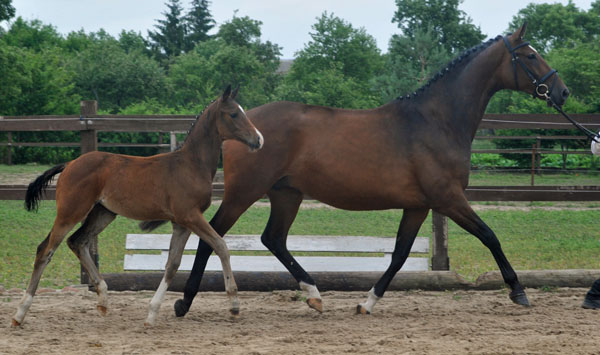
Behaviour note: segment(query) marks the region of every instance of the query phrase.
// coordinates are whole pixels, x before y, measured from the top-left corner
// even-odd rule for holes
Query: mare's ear
[[[526,32],[527,26],[527,21],[525,21],[519,31],[519,33],[518,38],[522,40]]]
[[[225,101],[230,97],[231,93],[231,85],[228,85],[224,92],[222,96],[222,101]]]
[[[234,90],[232,94],[231,93],[231,98],[234,99],[236,98],[240,87],[239,84]]]

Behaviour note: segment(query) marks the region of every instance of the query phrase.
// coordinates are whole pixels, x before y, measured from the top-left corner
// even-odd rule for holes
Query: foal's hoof
[[[358,306],[357,304],[356,313],[359,314],[365,315],[369,315],[372,313],[369,311],[364,307],[360,304]]]
[[[97,310],[101,316],[106,316],[107,312],[107,308],[106,306],[98,305],[97,306]]]
[[[523,306],[528,307],[531,305],[530,304],[527,297],[525,292],[521,291],[519,292],[511,292],[509,296],[512,301],[517,304]]]
[[[21,323],[20,323],[14,319],[12,319],[11,322],[11,326],[14,327],[20,327],[21,325]]]
[[[177,317],[183,317],[189,310],[189,306],[185,304],[185,302],[181,299],[180,299],[175,302],[174,307],[175,313]]]
[[[582,305],[582,308],[589,309],[600,309],[600,299],[592,299],[588,297],[586,297]]]
[[[230,311],[231,315],[234,316],[238,316],[240,312],[239,308],[231,308]]]
[[[309,307],[316,310],[320,313],[324,312],[323,311],[323,307],[322,300],[318,298],[308,298],[307,301],[306,301]]]

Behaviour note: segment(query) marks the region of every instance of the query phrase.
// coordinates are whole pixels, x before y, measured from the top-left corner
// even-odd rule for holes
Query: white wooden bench
[[[289,235],[287,241],[287,247],[292,252],[376,253],[384,253],[384,256],[294,256],[299,264],[308,272],[367,272],[374,271],[383,272],[389,266],[396,238],[368,236],[323,236]],[[164,270],[167,258],[171,234],[127,234],[126,239],[126,251],[145,250],[160,250],[162,254],[126,254],[124,260],[124,271],[155,271]],[[257,272],[286,271],[284,267],[273,255],[263,256],[231,255],[231,263],[233,271],[253,271]],[[429,271],[429,237],[417,237],[410,253],[426,254],[422,257],[409,257],[403,267],[401,271]],[[262,243],[259,235],[227,235],[225,239],[230,251],[268,251]],[[191,271],[195,255],[183,255],[179,271]],[[210,258],[206,267],[207,271],[222,271],[220,260],[213,254]],[[198,237],[192,234],[186,245],[184,250],[197,250]]]

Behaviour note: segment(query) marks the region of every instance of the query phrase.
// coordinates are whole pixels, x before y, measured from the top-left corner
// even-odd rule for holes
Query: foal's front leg
[[[219,256],[222,266],[226,292],[230,299],[232,305],[230,311],[232,315],[239,315],[239,301],[237,295],[237,288],[232,271],[230,261],[230,254],[225,241],[221,237],[209,224],[201,213],[197,213],[196,217],[193,221],[188,223],[188,227],[213,249],[215,253]]]
[[[173,223],[173,233],[171,238],[168,259],[166,264],[164,276],[150,304],[149,311],[145,324],[147,326],[154,325],[157,316],[161,305],[164,299],[165,294],[175,275],[180,265],[184,249],[187,241],[191,233],[187,228]]]

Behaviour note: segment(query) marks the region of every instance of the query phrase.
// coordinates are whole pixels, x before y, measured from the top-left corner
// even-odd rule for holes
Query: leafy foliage
[[[402,30],[403,35],[409,38],[416,38],[418,32],[428,29],[436,35],[438,45],[443,46],[452,53],[458,53],[479,43],[485,38],[478,26],[473,25],[470,18],[461,10],[458,9],[458,5],[463,0],[395,0],[398,8],[393,17],[392,22],[398,23],[398,27]]]
[[[15,9],[11,4],[12,0],[0,0],[0,23],[1,21],[10,20],[15,14]]]
[[[364,29],[355,29],[352,25],[341,19],[325,12],[312,27],[314,31],[310,33],[311,41],[298,53],[289,73],[278,90],[278,97],[285,99],[320,105],[351,108],[366,108],[378,105],[380,101],[371,91],[369,81],[373,76],[379,74],[383,68],[383,61],[373,37],[367,34]]]

